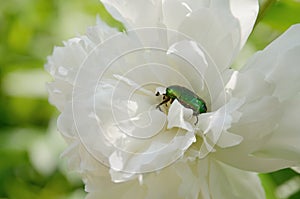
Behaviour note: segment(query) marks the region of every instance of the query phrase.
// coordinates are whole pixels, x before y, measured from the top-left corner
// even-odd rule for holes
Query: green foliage
[[[255,28],[248,41],[257,49],[262,49],[265,47],[276,38],[280,35],[292,25],[300,22],[300,2],[296,0],[264,0],[261,4],[261,9],[260,18],[259,18]],[[271,1],[273,3],[267,3]]]
[[[55,198],[61,198],[62,196],[66,196],[76,188],[81,187],[81,185],[72,185],[60,171],[56,171],[50,176],[46,176],[42,175],[35,170],[33,166],[30,162],[27,152],[22,150],[2,149],[0,151],[0,196],[2,198],[18,199],[22,198],[26,199]]]
[[[260,174],[259,176],[261,180],[262,184],[262,186],[263,186],[265,190],[266,196],[267,199],[277,199],[276,195],[275,194],[276,188],[276,184],[273,180],[269,174]]]
[[[298,23],[300,23],[300,5],[299,1],[291,0],[280,0],[282,1],[277,1],[271,6],[270,10],[266,13],[264,17],[263,22],[271,26],[272,28],[281,32],[285,31],[288,28],[292,25]]]
[[[299,185],[300,179],[299,174],[290,169],[284,169],[282,170],[266,174],[261,174],[259,175],[262,182],[262,184],[266,192],[267,199],[274,199],[283,198],[296,199],[300,198],[300,189],[299,191],[300,183]],[[294,190],[291,184],[298,184],[298,189]],[[282,190],[282,188],[284,185],[286,189]],[[287,196],[288,197],[283,197],[283,196]]]

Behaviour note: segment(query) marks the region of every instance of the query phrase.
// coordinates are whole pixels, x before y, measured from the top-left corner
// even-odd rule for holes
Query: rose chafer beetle
[[[193,115],[196,116],[197,120],[196,119],[195,126],[198,122],[198,115],[202,113],[206,113],[207,111],[207,107],[205,101],[193,92],[190,90],[184,87],[176,85],[173,85],[166,88],[165,93],[156,92],[156,96],[163,95],[163,101],[156,106],[156,108],[160,109],[160,106],[169,102],[171,103],[176,99],[179,103],[185,107],[193,110]]]

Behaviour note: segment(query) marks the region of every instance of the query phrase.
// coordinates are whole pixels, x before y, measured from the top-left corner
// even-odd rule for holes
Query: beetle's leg
[[[164,100],[168,97],[166,95],[163,95],[163,100]],[[165,103],[165,104],[167,108],[167,103]]]
[[[170,98],[169,102],[170,100],[170,104],[172,104],[175,99],[176,98]],[[165,104],[167,108],[168,106],[167,102],[166,104]]]
[[[196,115],[196,123],[195,121],[194,125],[197,125],[198,121],[198,115]]]
[[[170,99],[168,96],[164,95],[163,99],[164,100],[155,107],[158,108],[161,112],[160,106],[168,102]]]
[[[175,99],[176,98],[171,98],[170,103],[171,105]]]

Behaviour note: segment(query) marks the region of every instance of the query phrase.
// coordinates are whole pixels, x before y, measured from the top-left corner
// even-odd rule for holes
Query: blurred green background
[[[97,15],[112,25],[119,25],[112,21],[98,0],[11,0],[7,1],[1,0],[0,5],[0,199],[6,198],[13,199],[55,199],[77,199],[85,197],[83,184],[77,174],[67,171],[66,160],[59,158],[60,154],[66,146],[56,129],[56,120],[58,113],[55,108],[48,104],[45,82],[51,81],[51,77],[43,69],[47,56],[51,54],[54,45],[62,45],[62,41],[79,34],[83,34],[88,26],[95,24]],[[253,52],[262,49],[291,25],[300,22],[300,0],[281,0],[279,1],[261,1],[262,8],[258,22],[247,44],[235,66],[239,67]],[[290,169],[287,169],[273,173],[260,175],[269,199],[287,198],[294,199],[300,199],[300,176]]]

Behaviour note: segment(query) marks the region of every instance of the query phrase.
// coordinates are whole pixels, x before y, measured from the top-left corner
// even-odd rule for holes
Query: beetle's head
[[[166,93],[166,88],[164,87],[157,87],[155,93],[156,96],[165,95]]]

